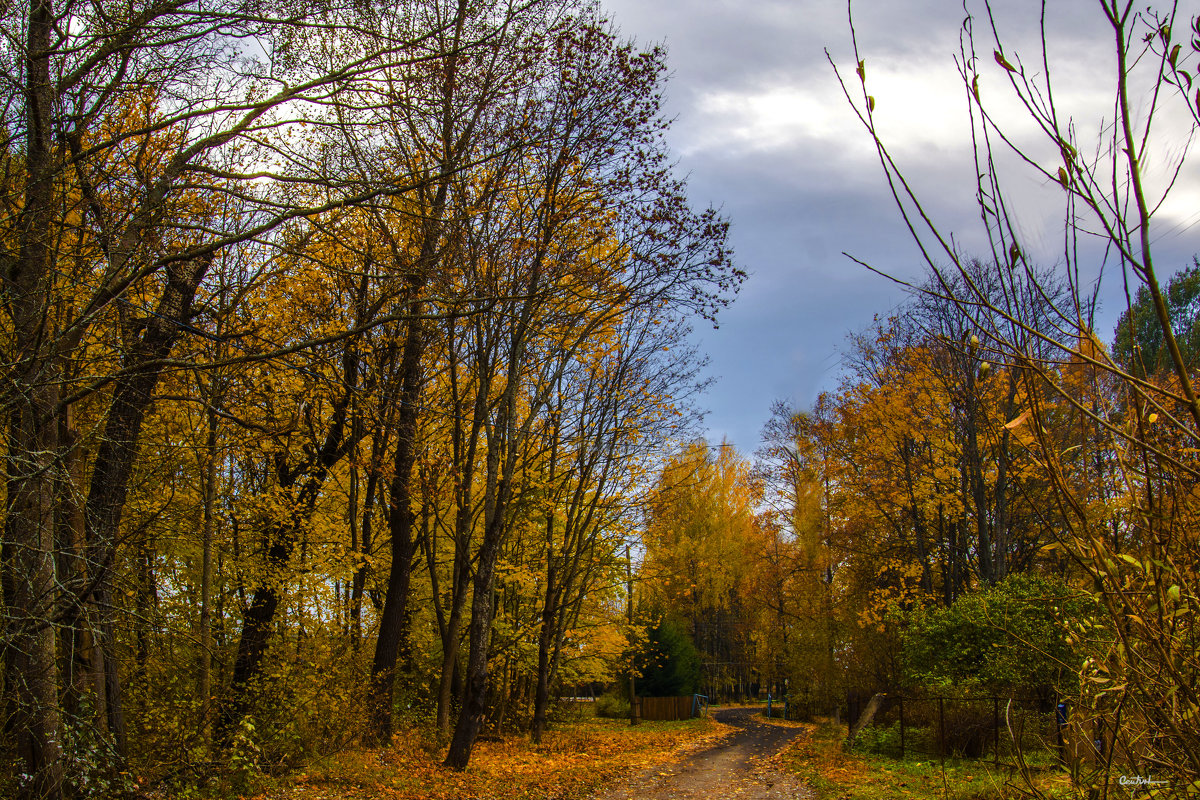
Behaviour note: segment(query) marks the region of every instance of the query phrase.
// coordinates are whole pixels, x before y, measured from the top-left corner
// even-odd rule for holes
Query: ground
[[[805,728],[798,725],[764,720],[761,708],[731,708],[712,711],[716,720],[733,729],[717,742],[687,756],[678,762],[654,767],[635,774],[618,785],[595,795],[595,800],[711,800],[734,798],[741,800],[781,800],[793,798],[812,798],[812,794],[799,778],[782,769],[778,757],[782,749],[794,739],[805,734]]]
[[[488,738],[477,743],[468,768],[460,772],[442,767],[446,743],[421,726],[401,726],[389,748],[354,748],[310,761],[303,773],[252,776],[236,794],[218,792],[211,797],[227,798],[239,795],[257,800],[585,800],[643,770],[653,775],[739,730],[709,718],[672,722],[647,722],[631,727],[628,720],[593,718],[590,708],[580,708],[578,714],[558,719],[541,744],[533,744],[525,733]],[[175,800],[175,794],[168,792],[157,797]]]
[[[217,782],[208,787],[190,787],[187,797],[227,800],[238,796],[260,800],[726,800],[927,800],[1001,800],[1031,796],[1030,782],[1043,797],[1075,797],[1068,772],[1058,768],[1054,752],[1027,752],[1033,770],[1023,776],[1012,765],[985,759],[940,758],[913,752],[904,760],[843,748],[846,727],[827,720],[805,724],[764,719],[761,707],[716,709],[709,718],[675,722],[647,722],[631,727],[627,720],[595,718],[583,707],[576,716],[559,719],[540,745],[519,733],[478,742],[469,769],[459,772],[441,767],[446,743],[421,726],[403,726],[389,748],[355,749],[311,760],[303,773],[249,774],[240,788]],[[147,796],[163,800],[176,800],[184,793],[166,785]]]

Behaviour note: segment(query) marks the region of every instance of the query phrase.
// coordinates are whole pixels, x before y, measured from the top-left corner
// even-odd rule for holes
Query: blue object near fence
[[[709,703],[709,698],[703,695],[695,694],[693,696],[692,717],[695,717],[707,714]]]

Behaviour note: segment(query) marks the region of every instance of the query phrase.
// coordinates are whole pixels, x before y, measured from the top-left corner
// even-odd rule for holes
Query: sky
[[[853,262],[845,253],[903,279],[921,278],[924,264],[894,204],[872,143],[844,97],[825,50],[850,82],[857,82],[846,3],[841,0],[601,0],[612,21],[627,38],[666,45],[671,76],[666,88],[666,114],[675,120],[668,139],[695,206],[717,206],[730,221],[736,262],[751,274],[716,330],[698,325],[695,338],[709,357],[706,432],[710,444],[728,440],[746,455],[755,449],[772,403],[780,398],[806,408],[820,391],[837,389],[846,337],[899,310],[906,299],[903,288]],[[977,212],[965,89],[955,67],[965,12],[961,0],[853,0],[854,26],[881,135],[941,228],[971,252],[982,252],[985,243]],[[1113,62],[1110,33],[1095,0],[1051,0],[1045,21],[1059,108],[1076,120],[1083,141],[1111,116]],[[1061,263],[1063,192],[1013,163],[1007,166],[1025,248],[1046,266]],[[1159,265],[1185,266],[1200,247],[1200,173],[1195,162],[1187,162],[1170,201],[1159,213],[1154,230]],[[992,58],[991,29],[976,21],[977,50],[986,55],[980,86],[982,95],[1021,144],[1044,146],[1005,88],[1005,74]],[[1038,38],[1040,4],[1034,0],[1002,0],[998,24],[1007,54],[1022,57],[1030,72],[1041,72]],[[1106,280],[1099,332],[1108,341],[1119,311],[1119,280]],[[1150,168],[1173,162],[1187,137],[1167,135],[1176,150],[1164,153]],[[1184,13],[1200,13],[1193,0],[1180,4]]]

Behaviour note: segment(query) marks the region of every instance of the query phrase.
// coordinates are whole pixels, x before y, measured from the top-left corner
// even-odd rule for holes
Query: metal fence
[[[1018,751],[1028,759],[1031,754],[1061,755],[1063,747],[1061,716],[1056,713],[1054,703],[1030,698],[906,696],[888,695],[882,697],[873,721],[858,731],[855,747],[903,759],[907,755],[922,754],[934,757],[990,758],[998,765],[1015,763]],[[847,731],[852,731],[871,698],[853,694],[847,697]]]
[[[838,707],[837,703],[822,702],[804,694],[790,693],[782,695],[767,693],[765,702],[767,706],[763,713],[766,717],[795,721],[808,722],[820,716],[836,717],[840,719],[844,709]]]
[[[775,697],[768,692],[766,702],[767,704],[763,715],[769,718],[790,719],[795,719],[796,715],[796,711],[792,706],[789,696]]]

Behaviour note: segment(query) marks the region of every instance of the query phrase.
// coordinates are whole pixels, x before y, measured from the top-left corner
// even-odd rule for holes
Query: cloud
[[[721,151],[733,159],[748,153],[791,150],[800,142],[849,142],[848,135],[857,132],[857,155],[862,158],[870,157],[874,151],[860,129],[855,131],[856,124],[845,101],[839,104],[832,91],[821,91],[780,84],[756,91],[718,90],[701,93],[692,112],[696,116],[682,138],[681,153],[685,157]]]
[[[756,89],[717,89],[700,92],[681,135],[681,154],[685,157],[708,151],[722,151],[731,158],[758,151],[787,151],[802,146],[812,151],[826,150],[848,170],[877,160],[876,150],[828,65],[823,76],[811,81],[770,85]],[[907,154],[931,154],[952,150],[966,152],[969,148],[965,111],[965,95],[960,80],[942,65],[940,69],[928,62],[911,62],[871,72],[868,88],[875,100],[875,120],[891,147]],[[851,69],[849,91],[862,108],[861,89]]]
[[[712,438],[727,436],[743,450],[753,450],[772,400],[784,395],[804,405],[836,382],[839,349],[847,332],[867,326],[876,312],[887,316],[904,298],[902,289],[845,258],[843,251],[904,279],[923,274],[919,253],[898,216],[872,142],[852,112],[825,56],[827,47],[853,92],[859,92],[845,3],[834,0],[602,0],[622,31],[643,43],[666,42],[672,76],[666,90],[666,113],[677,120],[668,136],[696,204],[720,206],[732,220],[732,243],[740,262],[753,273],[736,304],[724,314],[720,331],[698,330],[699,343],[712,355],[711,373],[719,378],[709,397]],[[986,253],[989,241],[979,219],[965,87],[955,65],[964,13],[958,0],[854,0],[855,26],[880,133],[933,219],[968,253]],[[1111,123],[1113,66],[1107,33],[1094,0],[1054,0],[1045,10],[1059,115],[1074,122],[1082,141],[1091,141]],[[1024,248],[1046,265],[1061,261],[1064,193],[1054,180],[1036,175],[1010,155],[999,155],[1010,203],[1019,210],[1018,234]],[[982,98],[1016,144],[1057,170],[1058,149],[1028,119],[1007,85],[1008,75],[992,60],[991,28],[975,20]],[[1152,234],[1160,240],[1160,263],[1187,264],[1200,239],[1200,172],[1188,167],[1171,200],[1160,209]],[[1007,57],[1036,79],[1040,74],[1040,0],[1006,0],[992,4]],[[1182,138],[1171,136],[1173,151],[1151,153],[1148,162],[1159,186],[1173,174],[1170,166],[1182,153]]]

